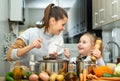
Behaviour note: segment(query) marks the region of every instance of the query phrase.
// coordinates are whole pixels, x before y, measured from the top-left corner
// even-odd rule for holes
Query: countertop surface
[[[89,81],[112,81],[110,80],[86,80]],[[5,78],[4,77],[0,77],[0,81],[5,81]],[[24,81],[29,81],[27,80],[21,80]]]
[[[0,81],[5,81],[5,77],[0,77]],[[93,81],[106,81],[104,80],[90,80]],[[27,80],[21,80],[24,81],[29,81]],[[89,80],[88,80],[86,81],[91,81]]]
[[[120,78],[115,78],[117,79],[110,79],[106,80],[108,79],[104,80],[100,80],[102,79],[98,80],[86,80],[89,81],[120,81]],[[5,81],[5,77],[0,77],[0,81]],[[30,81],[28,80],[21,80],[24,81]]]
[[[5,77],[0,77],[0,81],[5,81]]]
[[[0,81],[5,81],[5,77],[0,77]],[[29,81],[27,80],[21,80],[24,81]]]

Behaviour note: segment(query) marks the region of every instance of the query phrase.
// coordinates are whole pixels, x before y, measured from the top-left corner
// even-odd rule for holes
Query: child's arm
[[[97,65],[101,66],[105,66],[105,63],[102,57],[96,60],[97,64]]]
[[[105,64],[105,63],[102,57],[101,51],[99,49],[96,49],[92,50],[93,57],[94,55],[96,57],[96,61],[97,65],[102,66],[106,65]]]

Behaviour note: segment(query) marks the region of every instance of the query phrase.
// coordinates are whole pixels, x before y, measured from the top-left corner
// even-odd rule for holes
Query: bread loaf
[[[101,39],[97,39],[95,43],[94,49],[99,49],[99,51],[102,43]],[[92,55],[91,58],[92,61],[96,61],[96,57]]]

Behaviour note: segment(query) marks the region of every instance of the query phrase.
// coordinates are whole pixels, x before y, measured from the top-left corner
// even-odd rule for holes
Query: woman
[[[26,65],[27,66],[29,65],[29,61],[30,55],[34,54],[36,56],[36,60],[38,61],[42,60],[43,56],[45,56],[49,55],[53,57],[58,57],[56,56],[60,57],[63,51],[63,49],[56,46],[55,44],[58,44],[62,46],[63,44],[63,39],[61,35],[60,36],[61,30],[62,32],[65,28],[65,24],[67,23],[68,18],[67,14],[64,9],[63,9],[58,6],[53,5],[55,4],[49,4],[46,8],[44,12],[44,16],[41,22],[42,22],[42,25],[38,27],[30,28],[25,31],[17,38],[16,42],[12,45],[8,51],[7,55],[7,59],[8,61],[12,61],[14,62],[18,60],[19,60],[22,65]]]

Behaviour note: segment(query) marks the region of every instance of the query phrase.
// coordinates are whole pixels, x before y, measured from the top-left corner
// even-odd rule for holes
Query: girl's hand
[[[30,46],[33,48],[41,48],[42,39],[40,37],[39,39],[35,39],[31,44]]]
[[[98,59],[102,57],[101,52],[99,49],[95,49],[91,51],[93,55],[94,56]]]
[[[64,55],[68,58],[70,58],[70,53],[69,48],[65,48],[64,51]]]

